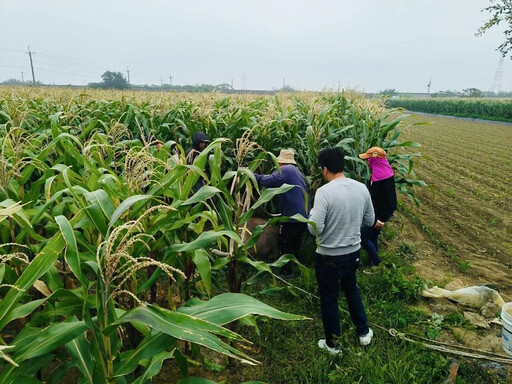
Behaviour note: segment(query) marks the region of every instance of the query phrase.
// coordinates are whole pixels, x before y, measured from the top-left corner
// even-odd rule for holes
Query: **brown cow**
[[[280,255],[278,248],[278,231],[276,227],[272,226],[267,226],[260,235],[256,245],[249,250],[250,255],[254,257],[255,259],[267,262],[272,262],[277,260]],[[243,241],[246,242],[251,235],[255,227],[261,225],[265,225],[267,221],[262,218],[253,218],[249,219],[241,236]]]

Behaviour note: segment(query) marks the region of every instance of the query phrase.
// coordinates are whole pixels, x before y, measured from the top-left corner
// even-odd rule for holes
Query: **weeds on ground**
[[[384,255],[385,265],[377,267],[375,274],[369,275],[358,272],[358,279],[369,321],[376,335],[369,347],[360,346],[348,313],[346,301],[342,294],[340,299],[342,335],[339,342],[343,351],[341,356],[334,357],[317,348],[317,340],[324,337],[318,298],[301,293],[296,296],[287,291],[269,296],[260,295],[260,299],[282,310],[304,315],[310,317],[311,321],[293,322],[280,322],[269,319],[258,319],[259,334],[255,328],[247,327],[236,330],[251,340],[256,340],[254,348],[260,351],[256,357],[262,364],[249,369],[237,362],[228,368],[226,384],[255,380],[267,383],[302,383],[306,384],[331,383],[440,383],[447,379],[450,362],[450,357],[390,335],[386,330],[393,328],[400,332],[426,335],[432,321],[431,317],[412,307],[420,298],[419,294],[424,282],[415,275],[414,268],[408,265],[406,254],[412,256],[415,252],[414,248],[404,244],[395,255]],[[501,383],[496,378],[476,365],[463,361],[456,383],[472,383],[472,377],[478,378],[478,383]],[[437,321],[435,330],[461,324],[463,320],[460,315],[452,315]],[[290,281],[295,284],[300,284],[301,278],[297,276]],[[312,295],[316,295],[316,281],[312,281]]]

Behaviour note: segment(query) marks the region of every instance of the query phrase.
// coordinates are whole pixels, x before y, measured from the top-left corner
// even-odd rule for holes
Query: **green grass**
[[[301,293],[294,295],[286,291],[280,291],[272,295],[258,295],[259,299],[287,312],[301,314],[311,317],[310,321],[285,322],[268,319],[258,320],[259,336],[254,328],[239,325],[237,331],[255,342],[254,348],[260,352],[254,357],[262,363],[258,367],[248,368],[236,362],[227,369],[225,383],[241,383],[252,379],[270,383],[441,383],[449,376],[450,356],[433,351],[415,343],[391,336],[387,329],[393,328],[400,332],[409,333],[425,337],[432,328],[431,317],[414,307],[419,301],[419,291],[423,282],[414,273],[407,256],[412,257],[415,252],[414,248],[406,244],[401,244],[396,254],[384,254],[383,259],[389,265],[376,268],[376,274],[368,275],[358,272],[358,280],[370,325],[376,331],[371,346],[365,347],[360,346],[348,314],[345,297],[340,298],[342,335],[339,341],[343,351],[342,357],[333,357],[317,348],[317,340],[324,337],[320,314],[319,301],[316,297]],[[479,362],[462,359],[456,383],[506,383],[481,367]],[[456,326],[465,326],[460,316],[445,317],[439,325],[439,331]],[[316,296],[316,282],[313,277],[311,293]],[[300,286],[302,281],[297,275],[291,282]]]

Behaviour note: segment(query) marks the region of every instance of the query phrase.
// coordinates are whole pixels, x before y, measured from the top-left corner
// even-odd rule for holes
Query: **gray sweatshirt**
[[[334,179],[317,190],[313,207],[308,218],[317,224],[317,231],[308,223],[310,233],[317,236],[317,246],[316,253],[333,256],[349,254],[358,250],[361,242],[360,231],[361,225],[372,226],[375,218],[371,198],[367,186],[348,177],[343,179]]]

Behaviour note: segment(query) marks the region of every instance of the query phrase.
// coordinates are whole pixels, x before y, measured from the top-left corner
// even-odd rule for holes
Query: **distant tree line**
[[[168,84],[154,85],[139,85],[129,84],[127,80],[121,72],[110,71],[108,70],[101,75],[102,81],[89,83],[88,87],[96,89],[126,89],[152,91],[162,91],[167,92],[171,91],[184,92],[194,92],[201,93],[217,91],[226,92],[239,92],[227,83],[223,83],[216,85],[205,84],[197,85],[174,85]],[[10,79],[1,83],[1,85],[32,85],[32,82],[14,79]],[[296,90],[288,85],[287,85],[282,88],[272,90],[275,92],[296,92]],[[40,86],[44,86],[45,84],[37,80],[36,85]],[[261,93],[267,93],[270,91],[261,91]]]
[[[460,91],[455,91],[449,90],[432,93],[428,96],[435,98],[444,97],[456,97],[479,98],[508,98],[512,97],[512,92],[501,92],[483,91],[479,89],[475,88],[467,88]],[[380,96],[397,97],[407,97],[411,94],[404,92],[400,92],[394,89],[387,89],[378,92],[374,95]]]
[[[24,81],[16,79],[9,79],[5,81],[4,81],[1,83],[0,84],[5,85],[10,85],[19,86],[24,85],[29,86],[33,85],[33,82],[31,81]],[[45,85],[40,81],[36,81],[36,85],[40,86]]]
[[[501,92],[483,91],[476,88],[467,88],[461,91],[463,92],[457,91],[450,91],[452,90],[441,91],[431,94],[432,97],[460,97],[481,98],[508,98],[512,97],[512,92]]]

